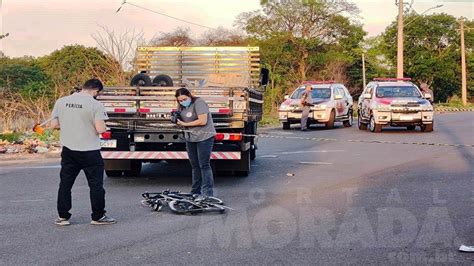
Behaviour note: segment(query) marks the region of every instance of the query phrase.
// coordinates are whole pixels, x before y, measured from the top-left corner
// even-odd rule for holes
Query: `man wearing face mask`
[[[87,179],[90,191],[90,198],[92,210],[91,219],[91,224],[96,225],[104,225],[117,223],[114,219],[105,215],[105,191],[103,187],[103,183],[104,163],[100,151],[100,141],[99,134],[104,133],[106,129],[105,121],[108,117],[104,107],[101,103],[94,99],[103,88],[102,82],[97,79],[91,79],[85,82],[81,90],[71,95],[58,99],[53,109],[50,127],[55,128],[60,128],[60,141],[62,145],[60,180],[57,202],[58,217],[55,222],[56,225],[63,226],[70,225],[71,211],[71,191],[76,178],[82,169]]]
[[[181,88],[176,91],[175,96],[177,101],[181,119],[177,121],[178,125],[185,127],[186,131],[185,136],[187,153],[192,167],[192,186],[191,193],[196,195],[196,200],[203,200],[207,196],[213,196],[213,188],[214,184],[213,175],[210,162],[214,141],[216,133],[213,122],[212,117],[207,104],[203,99],[193,96],[189,90],[185,88]]]

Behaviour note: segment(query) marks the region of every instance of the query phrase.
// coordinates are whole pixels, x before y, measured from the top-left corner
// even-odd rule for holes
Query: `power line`
[[[121,5],[117,10],[116,13],[118,13],[122,8],[125,4],[127,4],[138,8],[152,12],[156,14],[157,14],[173,19],[186,23],[201,27],[213,30],[217,30],[214,28],[210,27],[200,24],[189,21],[172,16],[154,10],[128,2],[125,0],[124,0]]]

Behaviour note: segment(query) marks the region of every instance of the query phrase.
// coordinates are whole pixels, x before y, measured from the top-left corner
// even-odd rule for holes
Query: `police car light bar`
[[[377,81],[411,81],[411,78],[375,78],[372,80]]]
[[[328,80],[326,81],[306,81],[302,84],[311,84],[309,85],[318,84],[331,84],[336,82],[333,80]]]

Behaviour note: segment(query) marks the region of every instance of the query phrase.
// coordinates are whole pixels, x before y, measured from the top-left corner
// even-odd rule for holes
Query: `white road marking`
[[[11,200],[10,203],[16,203],[31,202],[38,202],[47,201],[44,199],[33,199],[29,200]]]
[[[322,153],[339,152],[344,152],[344,150],[311,150],[309,151],[302,151],[286,152],[279,152],[279,154],[294,154],[311,153]]]
[[[278,158],[278,155],[261,155],[263,156],[259,156],[259,158]]]
[[[299,162],[299,164],[303,164],[316,165],[331,165],[334,163],[326,162]]]

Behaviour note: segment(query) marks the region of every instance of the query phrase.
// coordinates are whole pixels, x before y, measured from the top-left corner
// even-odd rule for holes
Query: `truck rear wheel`
[[[129,170],[125,170],[124,172],[124,176],[129,177],[137,177],[140,175],[142,166],[142,162],[138,160],[132,160],[131,163],[131,169]]]
[[[282,125],[283,130],[289,130],[291,128],[291,124],[288,122],[283,122]]]
[[[247,151],[240,153],[242,154],[241,161],[241,170],[235,171],[235,174],[238,176],[246,177],[250,174],[251,162],[251,157],[250,150],[247,150]]]
[[[123,171],[117,170],[106,170],[105,172],[107,176],[112,178],[113,177],[118,177],[122,176]]]

